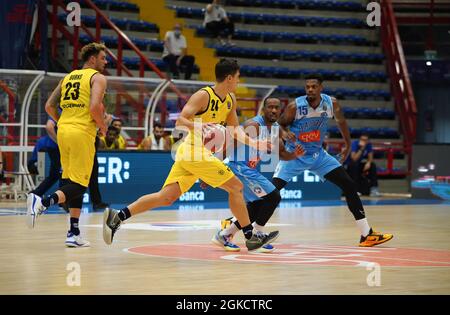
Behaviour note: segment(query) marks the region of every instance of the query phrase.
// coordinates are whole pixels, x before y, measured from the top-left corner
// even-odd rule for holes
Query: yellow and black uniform
[[[62,81],[60,107],[62,111],[58,123],[58,128],[57,139],[61,157],[61,165],[63,170],[62,179],[68,179],[85,187],[88,187],[94,161],[95,149],[95,139],[97,131],[96,124],[90,113],[91,79],[98,71],[88,68],[89,69],[75,70],[68,74]]]
[[[126,149],[126,142],[125,138],[121,135],[119,135],[118,138],[119,148],[117,149]]]
[[[201,130],[197,133],[191,131],[177,149],[175,162],[165,182],[163,187],[178,182],[182,193],[187,192],[199,178],[212,187],[219,187],[234,176],[233,172],[221,161],[217,158],[207,149],[203,145]],[[215,123],[225,125],[228,116],[232,109],[233,103],[232,96],[228,93],[223,101],[210,86],[202,89],[209,94],[209,101],[206,110],[196,114],[193,121],[198,120],[202,123]]]
[[[111,150],[117,150],[121,149],[120,145],[118,140],[111,143],[112,144],[108,146],[107,142],[105,137],[99,137],[100,141],[103,143],[103,147],[106,149]]]

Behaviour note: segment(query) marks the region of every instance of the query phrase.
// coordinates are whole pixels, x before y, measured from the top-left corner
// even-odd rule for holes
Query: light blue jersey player
[[[268,161],[271,156],[236,142],[232,152],[228,152],[228,165],[233,172],[243,184],[244,188],[243,196],[246,201],[250,219],[257,233],[263,233],[263,228],[269,220],[279,203],[281,199],[280,193],[270,181],[256,169],[260,161]],[[285,148],[282,140],[275,138],[278,136],[279,126],[276,120],[280,117],[281,109],[281,103],[279,99],[275,98],[268,98],[264,102],[262,114],[255,117],[245,122],[244,129],[249,136],[263,141],[265,140],[269,141],[273,144],[279,143],[279,156],[275,157],[285,160],[293,160],[304,153],[301,145],[293,146],[292,152],[288,152]],[[215,235],[211,241],[229,251],[238,251],[239,247],[231,241],[235,233],[241,229],[239,222],[231,219],[222,220],[222,230]],[[273,251],[273,245],[267,244],[257,250],[260,252],[269,252]]]
[[[323,179],[326,174],[341,166],[337,160],[326,152],[323,148],[323,141],[328,128],[328,120],[334,117],[333,106],[333,99],[328,95],[324,94],[320,94],[320,101],[317,107],[313,108],[309,105],[307,96],[302,96],[295,99],[295,118],[289,126],[289,132],[295,135],[295,141],[289,141],[286,145],[287,149],[291,150],[296,143],[300,143],[306,151],[305,155],[293,161],[280,161],[275,172],[274,177],[279,178],[287,182],[299,174],[306,170],[311,171]]]
[[[289,104],[278,121],[285,133],[288,142],[286,146],[288,151],[292,151],[294,145],[299,144],[305,149],[306,154],[292,161],[280,161],[273,176],[273,183],[279,191],[294,177],[299,175],[306,170],[313,172],[323,180],[328,180],[341,188],[346,198],[347,204],[355,219],[361,235],[359,246],[368,247],[380,244],[392,239],[392,234],[382,234],[373,231],[367,221],[362,203],[357,193],[355,184],[341,165],[349,155],[351,147],[351,140],[348,126],[338,101],[331,96],[321,93],[323,88],[321,75],[311,75],[306,78],[305,85],[306,95],[296,98],[294,102]],[[322,145],[328,126],[328,120],[334,117],[344,140],[345,144],[341,153],[340,161],[338,161],[324,150]]]

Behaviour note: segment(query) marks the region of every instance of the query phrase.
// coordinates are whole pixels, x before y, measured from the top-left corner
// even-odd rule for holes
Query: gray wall
[[[417,142],[426,143],[450,143],[450,84],[448,83],[413,83],[413,88],[418,109],[417,124]]]

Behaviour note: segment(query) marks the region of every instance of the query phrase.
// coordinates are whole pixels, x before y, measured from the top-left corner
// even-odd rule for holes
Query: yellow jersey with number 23
[[[61,92],[60,107],[62,111],[60,118],[58,121],[58,128],[70,129],[79,131],[83,131],[92,136],[95,137],[97,132],[97,126],[90,113],[91,78],[99,71],[94,69],[88,68],[87,69],[75,70],[64,77],[61,86]]]

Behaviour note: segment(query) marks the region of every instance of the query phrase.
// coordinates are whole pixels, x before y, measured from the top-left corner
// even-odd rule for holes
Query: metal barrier
[[[175,113],[168,110],[167,112],[167,106],[168,100],[179,104],[180,100],[178,96],[168,90],[172,82],[183,95],[191,95],[196,91],[205,86],[210,86],[214,85],[214,82],[191,81],[185,80],[172,80],[162,85],[158,91],[155,91],[155,98],[151,108],[147,107],[150,119],[147,119],[147,112],[145,122],[150,124],[146,130],[146,137],[150,134],[153,129],[154,122],[159,120],[165,122],[165,120],[155,114],[158,106],[162,102],[164,103],[162,107],[169,115]],[[241,84],[236,93],[236,97],[239,105],[245,102],[253,103],[255,113],[259,112],[264,100],[273,93],[277,86],[273,85]],[[177,108],[180,112],[182,106]],[[252,95],[251,98],[246,95]]]
[[[411,150],[411,146],[415,142],[416,136],[416,121],[417,111],[416,104],[411,84],[409,79],[409,75],[397,26],[396,18],[393,9],[391,0],[382,0],[381,3],[382,12],[381,35],[384,51],[386,55],[387,64],[391,85],[391,89],[395,99],[396,110],[400,117],[401,126],[404,139],[404,145],[407,150]]]
[[[7,122],[0,122],[0,128],[7,131],[2,148],[2,151],[18,156],[9,160],[9,168],[22,173],[28,173],[27,165],[28,155],[33,149],[34,143],[29,139],[36,139],[45,134],[45,124],[48,117],[45,111],[45,103],[51,93],[58,83],[66,74],[60,73],[46,73],[42,71],[12,70],[0,69],[0,80],[9,91],[2,89],[0,93],[5,93],[5,103],[7,110]],[[123,97],[131,111],[128,118],[128,125],[122,128],[126,137],[131,139],[142,140],[143,136],[148,136],[153,129],[153,121],[161,119],[161,114],[157,112],[157,107],[167,107],[167,102],[171,100],[181,101],[179,111],[187,100],[184,94],[189,96],[202,87],[215,84],[211,82],[202,82],[178,80],[170,81],[161,79],[145,78],[108,76],[108,87],[104,102],[108,113],[115,113],[116,109],[128,109],[121,104],[119,108],[114,100],[119,96]],[[276,86],[264,85],[242,84],[236,93],[238,101],[247,102],[252,102],[256,112],[265,98],[269,96],[276,88]],[[34,184],[31,178],[20,176],[19,181],[22,188],[30,189]],[[129,103],[137,99],[143,102],[138,106],[146,109],[142,114],[134,111],[134,107]],[[15,95],[15,104],[11,103],[10,98],[11,93]],[[174,86],[177,91],[182,91],[182,95],[175,92]],[[144,119],[139,119],[136,115],[141,115]],[[124,92],[131,97],[124,96]],[[248,95],[252,96],[250,101]],[[0,106],[2,101],[0,97]]]

